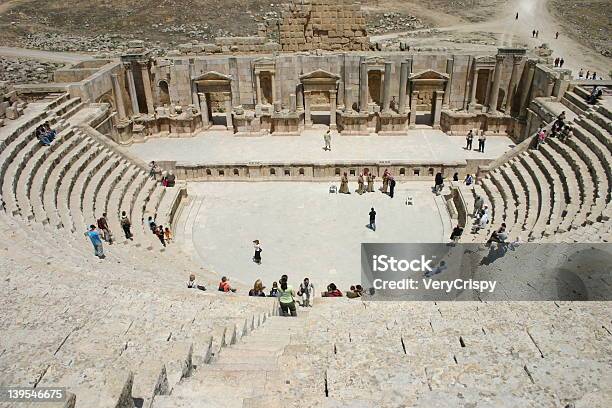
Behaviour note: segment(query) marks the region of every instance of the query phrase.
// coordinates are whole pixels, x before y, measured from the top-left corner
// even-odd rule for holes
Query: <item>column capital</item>
[[[330,95],[335,95],[339,92],[337,90],[333,89],[334,90],[329,90]]]
[[[513,64],[515,65],[519,65],[523,60],[523,56],[521,55],[513,55]]]
[[[505,59],[505,55],[498,54],[495,56],[496,62],[497,63],[502,63]]]

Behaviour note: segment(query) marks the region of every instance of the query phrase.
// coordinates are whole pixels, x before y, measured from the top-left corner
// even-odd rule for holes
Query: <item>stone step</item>
[[[48,225],[49,220],[49,216],[44,206],[44,198],[46,189],[51,187],[47,184],[57,166],[63,158],[83,143],[84,139],[82,134],[75,132],[73,136],[67,141],[58,145],[50,154],[46,156],[44,161],[39,167],[34,175],[31,187],[28,195],[33,208],[35,220]]]
[[[78,146],[69,151],[63,157],[58,157],[59,162],[53,164],[52,169],[47,180],[44,184],[43,199],[44,208],[50,224],[53,227],[61,227],[63,224],[59,213],[57,209],[59,189],[66,175],[73,164],[81,157],[87,154],[93,146],[92,141],[84,137]]]

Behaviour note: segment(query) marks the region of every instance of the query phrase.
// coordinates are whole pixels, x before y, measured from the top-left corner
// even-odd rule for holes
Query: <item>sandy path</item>
[[[475,24],[471,23],[454,25],[436,28],[442,32],[489,32],[497,34],[498,46],[522,46],[526,45],[530,48],[546,43],[554,50],[553,57],[562,56],[565,61],[564,67],[572,69],[576,75],[580,68],[605,74],[601,77],[605,77],[612,66],[610,59],[603,56],[595,51],[584,46],[575,40],[563,34],[562,28],[549,12],[547,8],[547,0],[514,0],[508,2],[503,10],[501,11],[489,21]],[[373,36],[372,40],[377,41],[404,36],[406,32]],[[539,30],[539,39],[532,38],[532,29]],[[557,31],[561,33],[559,39],[554,39]],[[515,12],[519,12],[519,20],[515,19]]]
[[[67,52],[55,52],[32,49],[8,47],[0,47],[0,56],[16,58],[28,58],[45,61],[64,63],[76,63],[84,60],[93,59],[93,57],[89,55]]]

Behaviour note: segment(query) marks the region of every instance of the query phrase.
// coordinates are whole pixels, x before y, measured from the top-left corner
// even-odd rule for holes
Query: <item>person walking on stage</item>
[[[369,211],[369,221],[368,228],[372,230],[372,231],[376,231],[376,212],[372,206],[370,213]]]
[[[372,173],[368,173],[367,178],[367,192],[374,192],[374,181],[375,177]]]
[[[329,151],[331,151],[331,133],[329,129],[328,129],[323,136],[325,145],[324,150]]]
[[[393,176],[390,176],[389,181],[389,188],[390,186],[389,194],[390,198],[393,198],[394,196],[394,192],[396,184],[396,182]]]
[[[256,240],[253,241],[254,251],[253,262],[255,262],[257,264],[261,264],[261,255],[262,249],[260,243],[260,241],[256,239]]]
[[[358,177],[358,188],[356,191],[357,193],[361,195],[366,192],[364,185],[365,185],[364,180],[363,174],[361,172]]]

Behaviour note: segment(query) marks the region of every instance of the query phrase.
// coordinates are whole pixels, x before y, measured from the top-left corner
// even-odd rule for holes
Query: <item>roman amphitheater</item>
[[[554,33],[539,41],[530,30],[540,16],[529,8],[480,25],[497,34],[495,44],[419,45],[409,37],[389,42],[390,35],[370,36],[362,4],[351,0],[303,0],[284,5],[276,25],[262,25],[257,36],[217,38],[211,43],[190,42],[160,55],[144,40],[132,40],[120,56],[69,55],[73,63],[57,69],[49,83],[0,83],[0,252],[0,329],[0,407],[122,408],[277,407],[530,407],[591,408],[612,406],[612,261],[612,80],[578,74],[587,60],[555,52]],[[504,290],[489,294],[466,290],[451,299],[387,300],[370,291],[357,299],[319,296],[331,281],[343,291],[363,282],[361,243],[439,243],[483,259],[473,276],[498,281]],[[257,278],[269,288],[285,273],[295,290],[308,275],[317,293],[312,307],[297,307],[297,318],[282,317],[277,298],[246,296]],[[97,258],[85,231],[105,213],[115,243],[103,242],[105,258]],[[34,398],[12,401],[8,389],[62,389],[66,391],[64,399],[39,405]],[[487,241],[504,222],[511,248],[505,255],[486,262]],[[163,246],[149,228],[148,217],[173,231],[172,241]],[[559,117],[573,129],[568,137],[537,138],[542,127],[550,136]],[[489,223],[473,230],[476,197],[488,207]],[[36,137],[37,128],[46,121],[58,134],[48,147]],[[359,174],[374,175],[374,192],[356,194]],[[397,183],[393,196],[379,192],[385,170]],[[124,210],[132,225],[133,240],[125,238],[120,217]],[[253,263],[253,240],[261,240],[263,262]],[[216,290],[223,275],[238,291],[225,293]],[[376,229],[365,228],[371,207],[377,209]],[[445,178],[440,195],[431,191],[438,172]],[[346,173],[351,194],[335,193]],[[187,289],[190,273],[207,291]],[[464,228],[454,247],[449,237],[456,226]],[[474,131],[474,148],[466,148],[467,132]],[[331,131],[331,149],[324,149],[325,131]],[[476,149],[484,134],[484,152]],[[151,177],[151,160],[159,167]],[[521,261],[532,256],[529,269]]]

